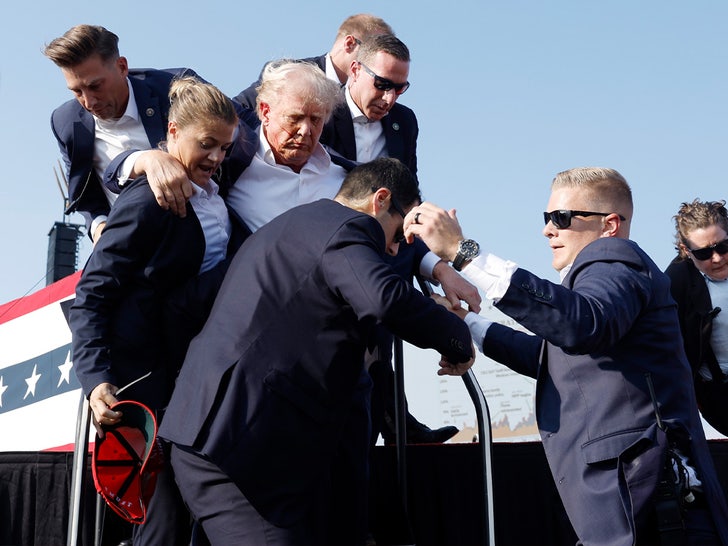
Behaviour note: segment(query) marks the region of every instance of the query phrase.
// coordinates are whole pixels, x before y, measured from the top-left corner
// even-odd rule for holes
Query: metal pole
[[[88,448],[88,438],[91,410],[86,399],[82,392],[78,412],[71,481],[71,494],[68,525],[67,546],[79,546],[79,528],[82,521],[82,510]]]

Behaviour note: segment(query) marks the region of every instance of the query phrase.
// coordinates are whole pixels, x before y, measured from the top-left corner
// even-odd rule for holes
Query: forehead
[[[552,190],[548,203],[547,211],[560,210],[589,210],[590,199],[588,198],[586,190],[572,187],[560,187]]]
[[[383,51],[378,51],[372,59],[364,63],[373,71],[378,75],[396,81],[406,81],[409,73],[409,62],[400,60],[393,56]]]
[[[326,113],[326,110],[320,102],[313,99],[310,95],[310,91],[306,89],[300,89],[292,88],[280,94],[275,102],[270,105],[272,113],[284,116],[294,115],[315,116],[323,117]]]

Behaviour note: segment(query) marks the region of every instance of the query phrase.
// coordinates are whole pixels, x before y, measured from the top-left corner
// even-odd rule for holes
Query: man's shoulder
[[[392,119],[396,118],[409,121],[416,124],[417,120],[416,116],[413,110],[403,104],[396,102],[393,106],[388,115],[393,116]]]
[[[169,82],[175,78],[185,76],[200,77],[193,69],[183,67],[177,68],[166,68],[162,69],[148,68],[130,68],[128,74],[129,77],[140,81],[150,81],[148,82],[164,81]]]

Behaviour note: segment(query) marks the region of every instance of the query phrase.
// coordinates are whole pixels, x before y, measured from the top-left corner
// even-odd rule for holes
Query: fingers
[[[118,389],[113,385],[109,383],[102,383],[93,390],[89,397],[89,404],[93,414],[94,424],[98,431],[101,426],[106,426],[118,423],[123,414],[122,412],[110,410],[110,406],[114,404],[118,401],[114,394]]]

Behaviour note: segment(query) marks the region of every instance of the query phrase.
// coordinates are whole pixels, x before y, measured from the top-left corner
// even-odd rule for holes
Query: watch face
[[[471,239],[466,239],[460,243],[459,253],[463,254],[467,258],[472,258],[478,255],[479,251],[479,246],[477,242]]]

